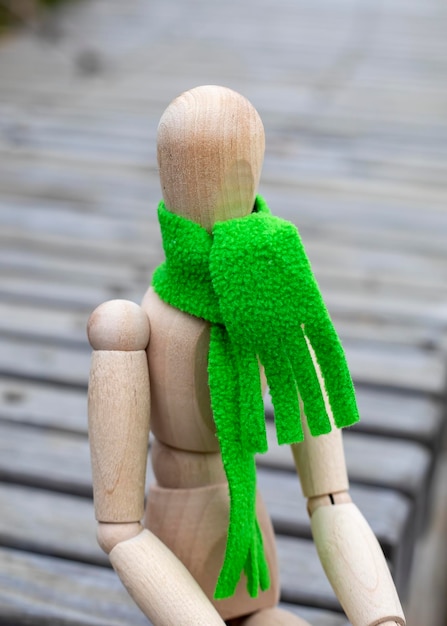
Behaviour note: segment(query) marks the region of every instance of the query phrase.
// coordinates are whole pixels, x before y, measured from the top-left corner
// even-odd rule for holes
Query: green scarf
[[[301,397],[310,431],[314,436],[330,432],[331,424],[309,347],[311,345],[319,365],[334,421],[337,427],[349,426],[359,419],[353,386],[342,347],[323,301],[296,227],[291,223],[273,216],[263,198],[258,195],[252,215],[216,223],[211,234],[198,224],[168,211],[161,201],[158,212],[166,261],[156,269],[153,278],[154,289],[161,299],[180,310],[208,321],[211,325],[208,370],[212,409],[230,493],[230,514],[225,560],[215,589],[215,598],[230,597],[234,592],[243,570],[246,574],[248,592],[253,597],[269,587],[269,574],[255,511],[256,491],[255,454],[268,451],[259,367],[259,362],[264,366],[274,409],[278,444],[292,444],[303,440],[299,403]]]

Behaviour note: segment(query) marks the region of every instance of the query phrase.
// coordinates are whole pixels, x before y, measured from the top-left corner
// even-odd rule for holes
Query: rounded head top
[[[157,142],[159,171],[163,197],[167,209],[197,222],[210,232],[215,222],[249,214],[252,210],[262,168],[265,143],[263,124],[256,110],[247,99],[231,89],[218,86],[202,86],[183,93],[168,106],[160,119]]]

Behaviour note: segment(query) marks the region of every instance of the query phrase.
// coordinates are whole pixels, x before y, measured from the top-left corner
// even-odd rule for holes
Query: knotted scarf
[[[246,576],[248,592],[253,597],[269,587],[269,574],[255,509],[256,495],[255,454],[267,452],[267,442],[259,363],[264,367],[273,405],[278,444],[292,444],[303,440],[299,401],[300,396],[311,434],[315,436],[329,432],[332,426],[314,362],[318,363],[333,421],[337,427],[345,427],[359,420],[353,386],[343,350],[324,303],[297,230],[292,223],[273,216],[263,198],[258,195],[251,215],[215,223],[211,234],[198,224],[168,211],[161,201],[158,212],[166,261],[155,270],[152,286],[163,301],[185,312],[208,321],[211,325],[208,370],[211,404],[230,494],[230,513],[225,557],[215,591],[215,599],[233,595],[243,570]]]

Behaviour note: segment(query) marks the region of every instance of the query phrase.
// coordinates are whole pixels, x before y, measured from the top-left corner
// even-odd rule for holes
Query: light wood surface
[[[89,433],[94,489],[95,513],[98,520],[105,522],[137,522],[143,517],[147,453],[149,434],[149,381],[146,354],[144,350],[133,352],[99,350],[93,353],[89,392]]]
[[[200,453],[176,449],[165,445],[155,438],[151,447],[151,457],[153,472],[159,486],[171,489],[181,489],[203,487],[209,485],[227,483],[220,452]]]
[[[156,624],[167,626],[189,626],[193,623],[199,626],[223,626],[224,623],[187,570],[178,561],[170,550],[149,531],[145,530],[136,537],[120,543],[110,552],[110,558],[113,565],[131,596],[147,616]]]
[[[304,441],[291,447],[304,495],[309,498],[322,495],[331,494],[348,490],[349,486],[344,453],[341,430],[333,429],[329,434],[314,438],[310,434],[307,424],[303,419],[303,428],[305,435]]]
[[[87,326],[87,333],[90,344],[94,350],[135,351],[145,350],[149,342],[150,331],[149,320],[142,310],[137,304],[123,300],[115,300],[104,303],[95,309],[89,318]]]
[[[120,523],[141,521],[144,510],[145,485],[150,413],[150,394],[148,364],[145,350],[149,341],[150,330],[148,318],[138,305],[124,300],[117,300],[104,303],[95,309],[89,318],[87,329],[88,337],[93,350],[88,392],[88,427],[91,458],[95,514],[98,521]]]
[[[195,221],[211,232],[214,222],[249,214],[252,210],[258,187],[264,156],[265,139],[262,121],[254,107],[242,95],[222,86],[206,85],[189,90],[176,98],[165,110],[158,125],[157,148],[160,181],[164,200],[168,209]]]
[[[226,542],[229,512],[228,486],[224,483],[193,489],[168,489],[153,485],[149,491],[145,521],[145,525],[171,549],[194,576],[207,596],[214,604],[220,615],[226,620],[239,617],[264,608],[275,606],[279,598],[278,568],[273,530],[264,502],[258,493],[257,514],[264,542],[271,581],[271,587],[254,598],[248,596],[245,576],[242,576],[234,595],[229,598],[217,601],[213,599],[215,586],[223,561]]]
[[[383,622],[395,622],[399,624],[406,624],[403,612],[389,572],[377,541],[355,505],[346,503],[341,505],[323,506],[315,510],[311,519],[312,530],[319,555],[326,573],[349,619],[354,626],[369,626]]]
[[[142,306],[150,319],[152,335],[148,348],[148,361],[150,374],[152,423],[151,430],[156,438],[176,449],[200,452],[217,452],[219,448],[210,403],[210,396],[207,382],[207,364],[209,340],[209,325],[201,319],[192,317],[162,302],[151,287],[144,296]]]

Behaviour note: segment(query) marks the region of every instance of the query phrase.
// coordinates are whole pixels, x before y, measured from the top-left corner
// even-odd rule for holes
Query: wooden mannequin
[[[213,593],[224,552],[228,517],[228,490],[215,432],[207,379],[209,323],[168,306],[149,288],[141,306],[125,301],[114,301],[103,304],[92,313],[88,327],[89,340],[94,350],[89,389],[89,421],[95,505],[99,542],[131,596],[156,626],[243,624],[247,626],[303,626],[308,623],[277,608],[279,586],[272,526],[259,496],[257,508],[272,579],[271,587],[254,598],[248,597],[243,576],[233,597],[215,601]],[[167,209],[196,222],[210,232],[215,221],[248,215],[252,209],[261,171],[264,151],[264,133],[260,117],[248,101],[228,88],[210,86],[193,89],[173,101],[161,118],[158,135],[158,157],[163,198]],[[329,434],[314,438],[309,433],[304,419],[305,441],[292,448],[310,516],[313,534],[324,568],[353,626],[403,625],[405,621],[394,585],[377,541],[349,497],[341,434],[336,428]],[[156,484],[150,488],[144,514],[145,478],[150,414],[153,437],[152,458]]]

